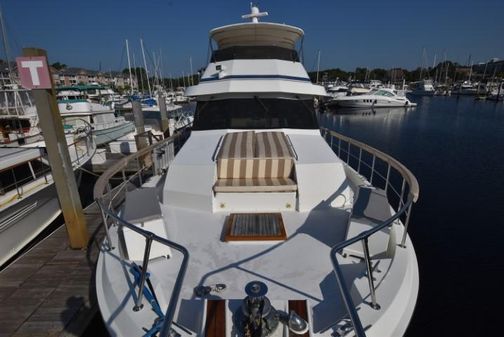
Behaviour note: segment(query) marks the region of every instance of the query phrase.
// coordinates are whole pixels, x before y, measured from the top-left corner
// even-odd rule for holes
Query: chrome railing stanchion
[[[142,301],[143,297],[143,292],[145,285],[148,265],[151,247],[153,239],[153,235],[151,232],[146,238],[146,244],[144,252],[144,256],[142,265],[141,276],[138,293],[133,310],[138,311],[142,309],[143,307]]]
[[[358,162],[357,173],[361,174],[360,173],[360,170],[362,158],[362,148],[359,147],[359,158]]]
[[[380,309],[380,307],[376,300],[376,296],[373,277],[371,264],[370,259],[368,243],[368,237],[365,237],[362,241],[367,272],[369,288],[370,288],[371,302],[370,304],[373,309],[378,310]]]
[[[402,182],[401,193],[399,199],[398,209],[400,209],[404,204],[404,200],[405,184],[406,182],[403,176]]]
[[[406,241],[408,228],[410,217],[412,206],[412,204],[410,204],[406,212],[406,218],[404,224],[404,230],[400,246],[403,248],[407,247],[405,245],[405,243]]]
[[[375,166],[376,156],[377,155],[373,154],[372,165],[371,169],[370,182],[372,186],[373,183],[374,172]]]
[[[96,201],[96,202],[100,210],[102,217],[102,219],[105,230],[107,244],[106,245],[106,250],[109,251],[113,249],[109,231],[107,220],[107,216],[104,209],[102,204],[101,201],[97,200]]]
[[[385,188],[384,189],[386,193],[388,189],[390,175],[391,167],[390,163],[387,163],[387,171],[385,184]]]
[[[350,142],[347,142],[347,158],[346,162],[348,166],[349,165],[350,159],[350,144],[351,146]]]

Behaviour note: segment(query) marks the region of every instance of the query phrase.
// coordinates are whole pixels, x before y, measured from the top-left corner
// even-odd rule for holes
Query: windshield
[[[295,50],[274,46],[235,46],[215,51],[213,53],[211,62],[216,62],[237,59],[275,59],[299,62],[299,58],[297,53]]]
[[[193,126],[193,130],[234,129],[264,129],[285,128],[308,129],[318,129],[318,126],[312,101],[310,100],[267,98],[257,98],[233,99],[227,99],[212,101],[201,101],[197,104]]]

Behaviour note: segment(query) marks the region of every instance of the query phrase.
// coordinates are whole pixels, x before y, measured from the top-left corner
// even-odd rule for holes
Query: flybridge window
[[[299,57],[297,51],[285,48],[274,46],[236,46],[214,51],[213,53],[211,62],[216,62],[237,59],[274,59],[291,61],[295,62],[299,62]]]
[[[202,101],[197,104],[193,126],[193,130],[234,129],[267,129],[284,128],[307,129],[318,129],[318,126],[312,100],[286,99],[271,99],[257,98],[233,99],[228,99],[212,101]]]

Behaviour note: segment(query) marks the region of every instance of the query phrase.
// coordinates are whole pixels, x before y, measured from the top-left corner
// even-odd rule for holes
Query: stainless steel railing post
[[[377,303],[373,277],[372,270],[369,253],[368,241],[368,237],[367,237],[362,240],[362,241],[366,266],[367,271],[369,288],[370,288],[371,301],[370,305],[373,309],[378,310],[380,309],[380,305]]]
[[[371,185],[373,183],[374,171],[375,167],[376,155],[373,154],[372,165],[371,170],[370,181]]]
[[[347,161],[346,161],[349,166],[350,158],[350,149],[351,143],[349,142],[347,142]]]
[[[100,210],[102,217],[103,224],[105,229],[106,239],[107,243],[105,248],[109,251],[113,249],[110,235],[108,225],[108,218],[103,207],[102,203],[98,200],[96,200],[97,203],[100,209]]]
[[[400,246],[403,248],[405,248],[405,240],[406,242],[408,228],[410,217],[412,206],[412,204],[410,204],[406,212],[406,218],[404,224],[404,231]]]
[[[146,246],[144,252],[144,256],[143,260],[141,277],[139,285],[138,295],[133,308],[134,311],[138,311],[142,309],[143,307],[142,301],[143,297],[143,292],[145,285],[148,265],[151,247],[153,239],[153,235],[151,232],[146,238]]]
[[[362,148],[359,147],[359,159],[358,164],[357,171],[360,175],[360,170],[362,158]]]
[[[388,167],[387,165],[387,171],[385,184],[385,188],[384,189],[386,193],[388,189],[390,175],[391,167],[390,163],[387,163]]]

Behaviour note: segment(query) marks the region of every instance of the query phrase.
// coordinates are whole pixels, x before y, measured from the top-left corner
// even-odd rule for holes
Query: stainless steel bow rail
[[[133,310],[142,310],[145,284],[147,280],[148,266],[151,247],[154,241],[169,247],[181,253],[183,257],[166,313],[165,313],[159,336],[164,337],[169,336],[184,277],[187,269],[189,254],[186,248],[176,243],[156,235],[127,222],[119,217],[114,210],[115,206],[123,200],[126,189],[142,185],[146,177],[159,175],[166,171],[174,158],[176,152],[186,139],[187,133],[183,130],[169,138],[161,140],[148,133],[142,134],[138,137],[148,137],[150,145],[118,161],[104,172],[97,181],[94,188],[94,197],[100,208],[106,236],[103,246],[105,250],[114,250],[110,234],[109,225],[116,226],[118,230],[126,227],[145,238],[146,242],[143,257],[138,292]],[[138,170],[126,177],[126,169],[132,162],[136,162]],[[111,181],[119,173],[122,177],[122,182],[113,189]],[[124,263],[125,257],[120,252],[119,257]],[[154,139],[159,142],[152,143]]]
[[[119,230],[125,227],[144,237],[146,241],[142,263],[140,281],[138,285],[138,293],[135,299],[135,305],[132,310],[138,311],[143,308],[142,302],[146,280],[151,247],[153,242],[155,241],[171,248],[179,252],[183,255],[183,259],[176,280],[164,318],[163,324],[161,328],[160,336],[169,336],[170,330],[186,272],[189,259],[189,253],[185,247],[176,243],[156,235],[151,232],[142,229],[122,219],[113,213],[111,209],[107,209],[98,199],[97,202],[104,216],[111,220],[117,226]]]
[[[416,178],[406,167],[394,158],[368,145],[328,129],[322,128],[322,134],[335,153],[337,153],[339,158],[345,161],[348,166],[368,179],[370,184],[378,188],[383,188],[387,194],[389,203],[396,212],[389,219],[377,224],[370,229],[333,247],[330,254],[339,288],[349,317],[357,337],[365,337],[366,335],[349,291],[344,282],[344,276],[339,264],[336,254],[341,253],[344,248],[360,241],[363,246],[364,258],[366,266],[371,300],[370,306],[377,310],[381,307],[377,304],[367,239],[377,232],[393,224],[397,221],[405,225],[400,247],[405,248],[408,227],[413,203],[417,201],[419,194],[419,186]],[[395,208],[390,199],[396,199]],[[381,184],[375,182],[380,177]],[[399,176],[393,180],[394,173]],[[383,168],[381,173],[379,167]]]

